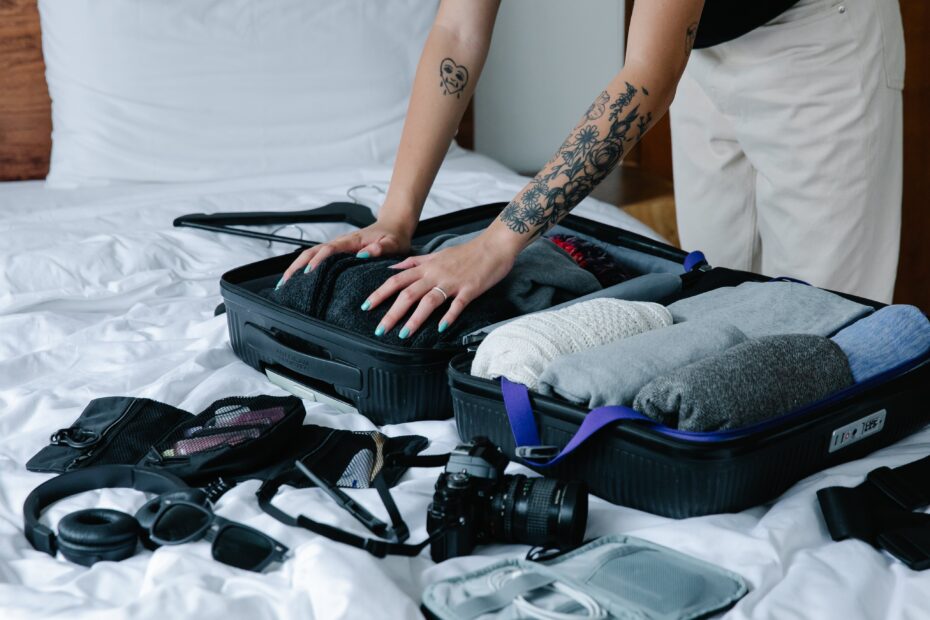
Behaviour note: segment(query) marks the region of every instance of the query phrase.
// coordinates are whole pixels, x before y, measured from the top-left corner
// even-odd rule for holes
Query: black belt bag
[[[234,397],[218,400],[196,415],[153,400],[128,397],[109,397],[92,400],[73,424],[52,434],[49,444],[28,461],[27,467],[30,471],[60,473],[97,465],[126,464],[150,468],[173,474],[194,486],[207,484],[220,478],[229,481],[250,477],[253,473],[278,461],[280,453],[298,439],[305,412],[302,402],[296,397],[257,396],[253,397]]]

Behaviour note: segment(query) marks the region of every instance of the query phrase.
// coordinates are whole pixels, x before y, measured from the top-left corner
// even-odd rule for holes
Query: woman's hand
[[[364,311],[370,310],[397,294],[397,298],[374,333],[379,336],[393,329],[415,305],[416,309],[401,329],[398,337],[405,338],[413,334],[434,311],[446,301],[446,296],[453,301],[437,328],[442,332],[455,321],[469,303],[500,281],[509,273],[522,246],[518,237],[505,229],[502,234],[489,230],[469,242],[427,255],[411,257],[392,267],[402,271],[390,278],[370,296],[362,307]]]
[[[298,269],[304,269],[305,273],[310,272],[326,258],[337,253],[356,253],[359,258],[377,257],[387,254],[404,254],[409,253],[414,222],[410,224],[394,224],[380,221],[374,224],[303,251],[284,273],[276,288],[281,287]]]

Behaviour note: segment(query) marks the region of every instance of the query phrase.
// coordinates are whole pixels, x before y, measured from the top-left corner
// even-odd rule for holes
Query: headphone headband
[[[190,488],[183,480],[171,474],[128,465],[103,465],[61,474],[40,485],[29,494],[24,503],[24,535],[34,548],[54,556],[57,551],[55,536],[51,529],[39,523],[39,517],[48,506],[64,498],[87,491],[106,488],[131,488],[143,492],[159,494]]]

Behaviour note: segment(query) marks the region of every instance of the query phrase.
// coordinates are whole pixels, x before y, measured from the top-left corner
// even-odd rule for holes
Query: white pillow
[[[397,146],[417,61],[436,11],[437,0],[39,0],[39,4],[53,120],[53,145],[48,184],[57,188],[131,181],[152,182],[198,181],[299,171],[342,164],[383,163],[391,159]]]

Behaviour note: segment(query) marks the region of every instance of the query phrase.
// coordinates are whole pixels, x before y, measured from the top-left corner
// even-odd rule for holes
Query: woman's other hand
[[[449,298],[452,302],[441,320],[438,328],[441,333],[454,322],[469,303],[503,279],[509,273],[522,246],[519,238],[508,231],[497,231],[490,229],[471,241],[427,255],[411,257],[394,266],[399,272],[374,291],[362,306],[362,311],[367,311],[397,295],[396,299],[376,330],[375,335],[380,336],[394,328],[415,307],[413,314],[401,327],[399,338],[406,338],[416,332],[431,314]]]

